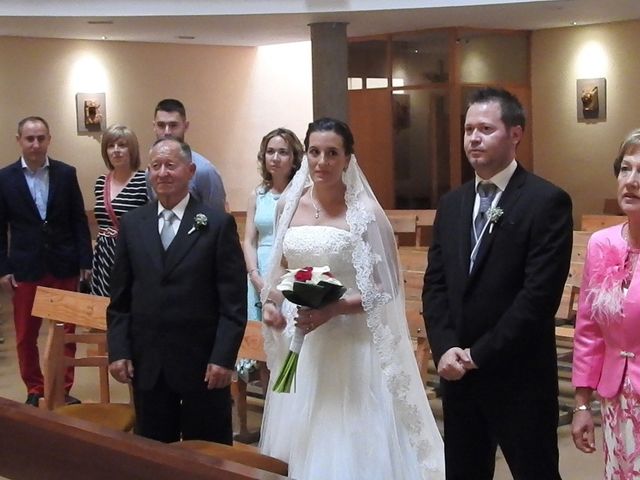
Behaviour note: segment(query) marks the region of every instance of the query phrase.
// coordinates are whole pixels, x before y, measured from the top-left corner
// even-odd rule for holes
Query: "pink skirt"
[[[635,480],[640,479],[640,396],[634,389],[626,374],[621,392],[615,397],[608,399],[602,399],[602,425],[604,437],[605,471],[605,480]]]

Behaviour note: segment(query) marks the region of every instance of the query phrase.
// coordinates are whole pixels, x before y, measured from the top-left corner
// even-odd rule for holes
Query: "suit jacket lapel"
[[[49,219],[50,210],[52,207],[54,195],[58,186],[59,180],[58,170],[57,167],[51,159],[49,159],[49,178],[48,193],[46,209],[46,215]]]
[[[160,238],[158,227],[157,201],[153,201],[148,206],[140,207],[146,209],[145,214],[139,224],[138,231],[141,239],[141,243],[145,246],[145,251],[149,256],[154,267],[160,272],[163,270],[163,258],[165,254]]]
[[[527,172],[518,164],[517,168],[509,182],[499,201],[497,206],[503,210],[505,216],[508,215],[519,198],[521,194],[521,188],[526,178]],[[489,225],[483,236],[480,240],[480,245],[472,271],[470,273],[470,278],[472,278],[486,259],[491,248],[495,236],[498,235],[499,228],[493,228],[492,232]],[[504,219],[499,220],[504,222]]]
[[[22,168],[22,164],[19,158],[18,161],[13,164],[12,174],[15,179],[13,183],[17,191],[17,199],[23,199],[29,207],[33,214],[40,218],[40,215],[28,185]]]
[[[194,218],[197,212],[196,211],[195,199],[191,196],[186,208],[177,233],[166,252],[164,264],[164,276],[168,275],[192,248],[194,244],[202,233],[198,231],[189,232],[194,225]]]
[[[459,247],[460,263],[463,274],[463,278],[467,278],[469,273],[471,249],[472,219],[473,208],[475,200],[474,182],[469,182],[463,189],[460,213],[459,230],[457,236],[459,243]]]

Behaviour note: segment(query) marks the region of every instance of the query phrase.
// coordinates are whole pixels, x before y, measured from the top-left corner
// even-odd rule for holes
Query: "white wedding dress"
[[[261,449],[264,453],[281,459],[289,464],[289,476],[297,480],[408,480],[445,479],[441,467],[442,449],[433,452],[436,471],[432,471],[417,459],[416,449],[411,445],[409,432],[393,405],[393,398],[384,382],[379,357],[373,345],[372,335],[367,323],[367,316],[363,314],[337,316],[306,336],[300,353],[294,393],[273,393],[270,385],[262,427]],[[326,226],[289,227],[284,239],[283,252],[289,268],[328,265],[335,277],[351,290],[356,289],[356,273],[353,263],[353,239],[349,231]],[[296,307],[285,300],[283,309],[288,325],[281,334],[265,339],[278,353],[270,365],[272,384],[279,372],[293,335]],[[440,441],[436,426],[434,421],[428,425],[430,435]],[[425,397],[424,408],[429,408]]]

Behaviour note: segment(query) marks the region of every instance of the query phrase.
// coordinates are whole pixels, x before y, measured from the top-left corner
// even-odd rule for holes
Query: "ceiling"
[[[546,0],[531,2],[520,0],[507,0],[496,6],[496,1],[439,1],[393,0],[393,10],[388,9],[391,1],[371,0],[240,0],[222,1],[182,0],[178,2],[166,0],[111,1],[77,0],[0,0],[0,36],[13,36],[120,41],[246,46],[256,46],[309,40],[309,22],[347,22],[349,37],[452,26],[532,30],[640,19],[640,0]]]

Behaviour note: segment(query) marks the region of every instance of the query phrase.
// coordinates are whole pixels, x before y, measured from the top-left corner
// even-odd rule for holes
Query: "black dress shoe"
[[[78,399],[68,394],[66,394],[65,397],[65,404],[68,405],[82,404],[81,400]]]
[[[39,401],[42,396],[41,394],[33,393],[29,393],[25,402],[25,404],[30,405],[34,407],[38,407],[39,405]]]

